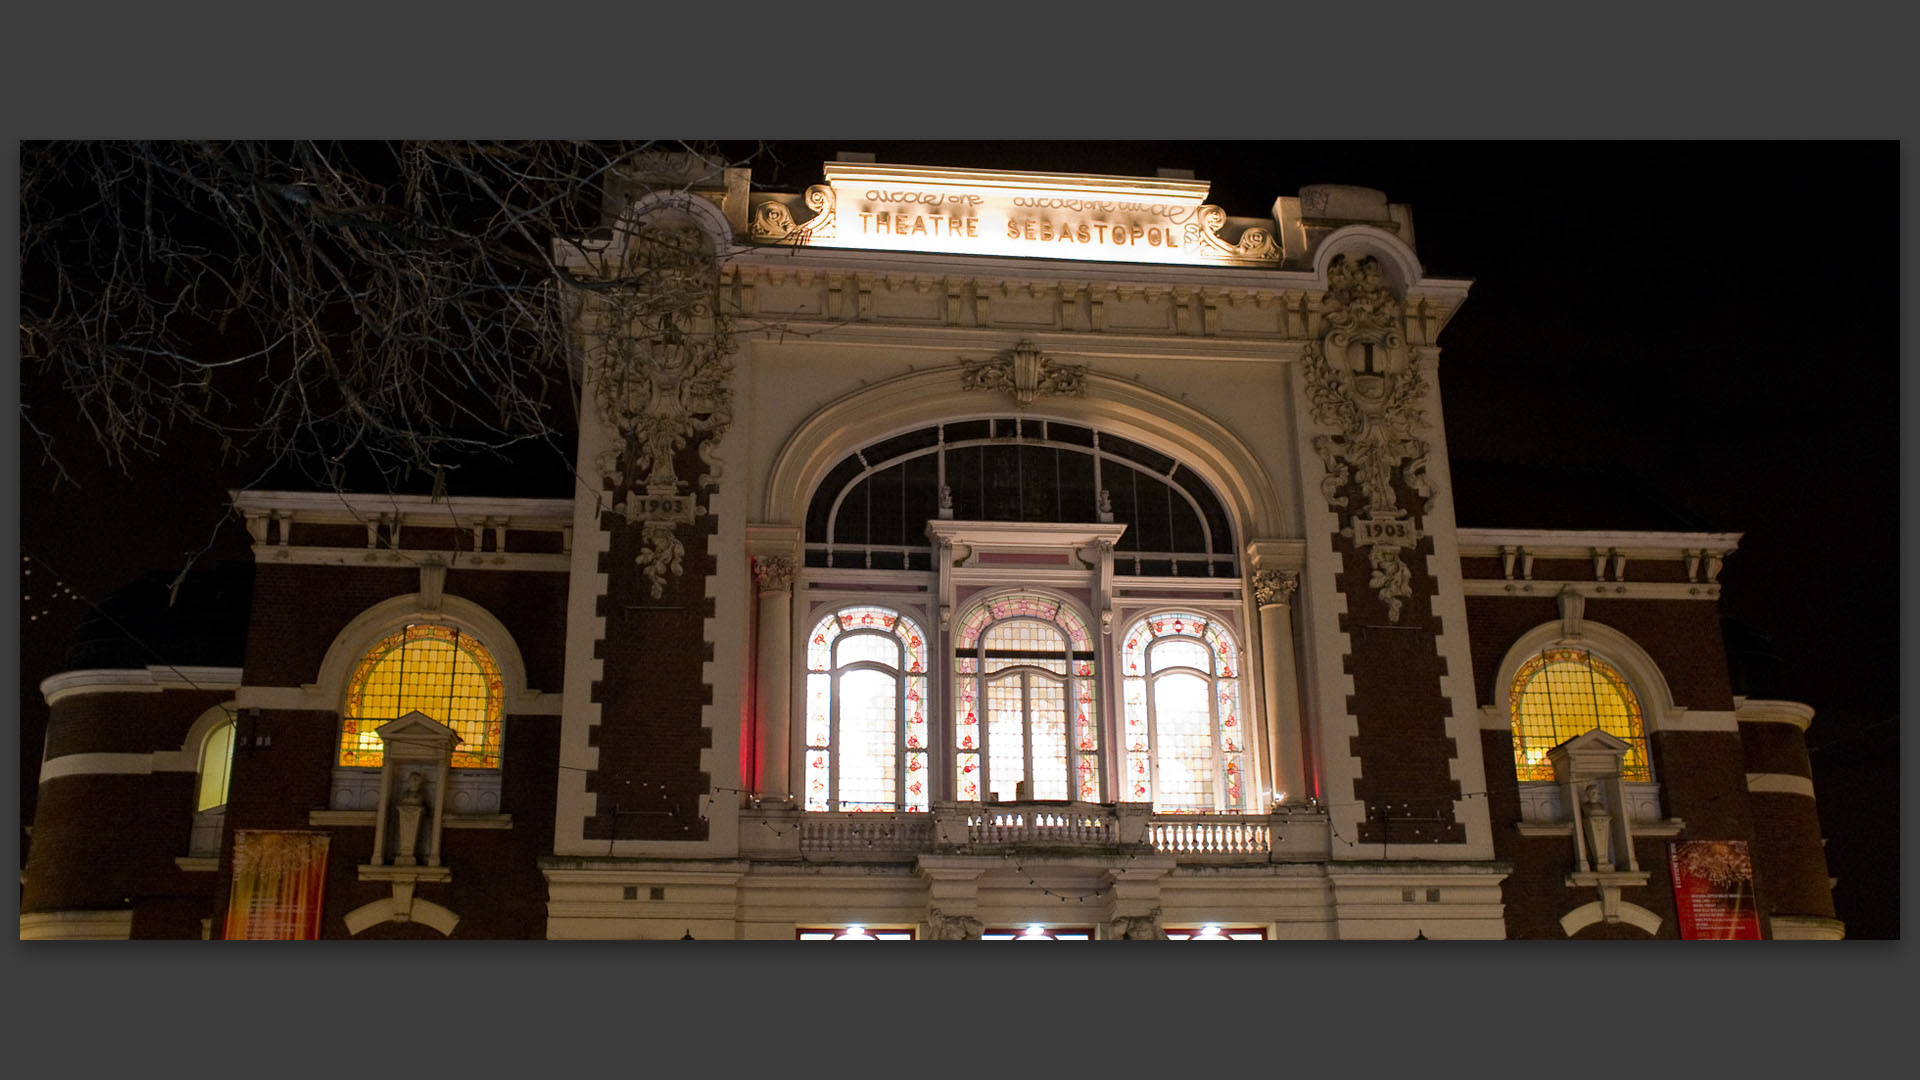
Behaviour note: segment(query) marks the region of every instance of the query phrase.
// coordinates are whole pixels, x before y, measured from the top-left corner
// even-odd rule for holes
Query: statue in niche
[[[1613,870],[1614,863],[1611,848],[1611,831],[1608,827],[1611,817],[1598,784],[1591,783],[1586,786],[1581,803],[1582,817],[1586,826],[1589,851],[1594,869],[1601,871]]]
[[[395,865],[417,865],[420,828],[425,809],[426,797],[426,779],[423,772],[416,770],[410,772],[400,795],[396,801]]]

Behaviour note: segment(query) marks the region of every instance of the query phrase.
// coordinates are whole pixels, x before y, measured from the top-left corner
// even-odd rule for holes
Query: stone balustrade
[[[818,861],[907,861],[920,854],[995,854],[1012,850],[1099,851],[1130,848],[1173,855],[1183,861],[1254,863],[1325,860],[1329,852],[1328,824],[1324,809],[1284,806],[1270,815],[1198,814],[1156,814],[1141,804],[1094,804],[1070,802],[938,803],[928,813],[806,813],[785,802],[767,801],[742,811],[742,853],[745,857]]]

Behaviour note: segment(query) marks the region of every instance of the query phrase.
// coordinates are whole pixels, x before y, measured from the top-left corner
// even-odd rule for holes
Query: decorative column
[[[1265,708],[1268,767],[1274,803],[1304,802],[1310,793],[1303,764],[1305,749],[1301,723],[1292,620],[1292,600],[1301,579],[1297,570],[1255,569],[1252,579],[1253,593],[1258,610],[1261,645],[1263,703]]]
[[[757,795],[763,800],[785,800],[790,798],[790,762],[792,631],[792,590],[797,563],[790,554],[756,554],[750,560],[758,598],[756,649],[757,770],[754,780]]]

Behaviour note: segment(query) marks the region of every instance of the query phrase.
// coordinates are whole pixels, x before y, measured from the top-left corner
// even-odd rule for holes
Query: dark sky
[[[1839,911],[1853,937],[1898,936],[1898,397],[1898,144],[1794,142],[1522,143],[1039,142],[917,143],[849,141],[776,144],[779,163],[756,162],[755,183],[791,191],[819,181],[819,164],[839,150],[872,151],[880,162],[1132,175],[1180,167],[1213,184],[1210,200],[1236,217],[1268,216],[1274,199],[1315,182],[1371,186],[1412,207],[1419,254],[1428,274],[1474,280],[1469,298],[1441,338],[1440,382],[1449,445],[1455,459],[1625,466],[1715,529],[1746,534],[1723,574],[1722,610],[1744,637],[1778,656],[1777,690],[1818,710],[1809,737]],[[65,455],[83,485],[56,489],[34,446],[23,443],[22,543],[33,577],[23,578],[23,807],[31,801],[45,715],[36,684],[58,669],[85,604],[50,585],[47,566],[90,601],[149,571],[173,570],[205,547],[207,561],[246,555],[244,530],[222,521],[224,491],[246,473],[222,469],[203,443],[183,437],[163,460],[118,477],[77,444]],[[29,386],[27,404],[50,423],[61,421],[59,400],[36,400]]]

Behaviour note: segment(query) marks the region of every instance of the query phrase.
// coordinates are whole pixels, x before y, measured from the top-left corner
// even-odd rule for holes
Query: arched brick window
[[[456,626],[429,623],[408,624],[377,640],[360,658],[350,677],[343,714],[337,764],[346,767],[378,767],[382,762],[382,744],[375,731],[380,725],[416,710],[452,728],[463,740],[452,755],[451,766],[463,769],[499,769],[503,731],[504,695],[501,673],[491,653],[479,640]]]
[[[1622,760],[1622,780],[1644,783],[1652,779],[1639,696],[1617,666],[1584,647],[1555,646],[1542,649],[1521,664],[1509,689],[1516,772],[1520,782],[1555,780],[1547,750],[1596,727],[1627,742],[1631,748]]]

